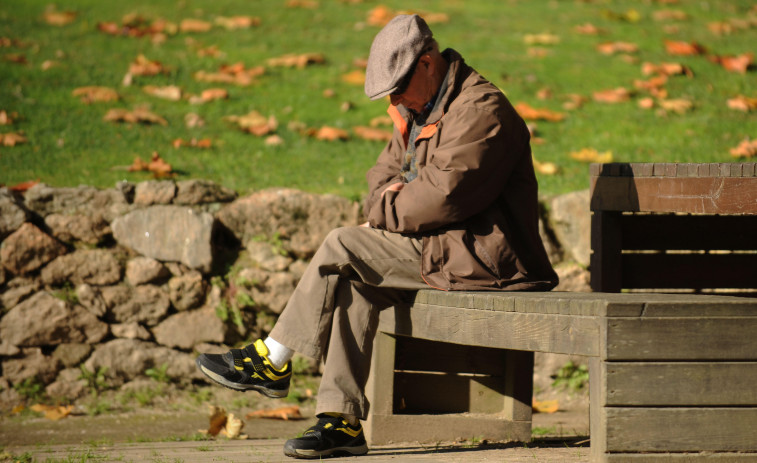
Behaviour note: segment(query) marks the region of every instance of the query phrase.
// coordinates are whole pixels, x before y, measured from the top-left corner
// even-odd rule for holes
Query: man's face
[[[407,108],[419,113],[422,112],[424,107],[433,96],[436,89],[432,86],[433,66],[433,62],[429,55],[422,55],[417,64],[412,72],[412,76],[404,92],[400,94],[391,94],[390,98],[392,105],[403,105]]]

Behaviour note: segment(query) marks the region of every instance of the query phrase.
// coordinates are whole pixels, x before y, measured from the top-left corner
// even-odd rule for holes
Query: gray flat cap
[[[376,36],[372,44],[366,70],[365,93],[372,101],[386,96],[395,91],[424,49],[432,40],[432,33],[425,21],[419,15],[398,15],[389,22]]]

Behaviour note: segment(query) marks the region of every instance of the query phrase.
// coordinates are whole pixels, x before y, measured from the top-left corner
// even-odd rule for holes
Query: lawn
[[[496,2],[452,0],[420,1],[322,0],[266,1],[72,0],[56,6],[40,0],[4,0],[0,6],[0,125],[0,184],[11,186],[34,180],[57,186],[91,185],[106,188],[121,180],[140,181],[153,177],[149,172],[127,170],[137,157],[147,162],[155,152],[172,167],[174,179],[208,178],[244,193],[275,185],[360,198],[365,192],[364,174],[383,147],[383,142],[363,139],[353,130],[385,115],[387,101],[370,102],[363,94],[360,74],[381,16],[409,8],[427,17],[442,48],[453,47],[475,68],[505,92],[514,104],[527,104],[543,117],[529,122],[535,130],[533,148],[542,194],[556,194],[588,187],[588,165],[573,156],[578,152],[624,162],[742,162],[729,152],[746,138],[757,138],[755,111],[757,73],[750,64],[757,40],[757,8],[751,0],[710,1],[514,0]],[[218,75],[223,65],[263,70],[248,84],[200,81],[197,72]],[[162,121],[158,123],[105,121],[110,109],[130,111],[141,107]],[[73,91],[88,86],[108,87],[119,99],[84,103]],[[254,110],[262,117],[263,136],[245,132],[229,116],[246,116]],[[268,61],[287,55],[317,54],[320,61],[293,68]],[[347,140],[321,140],[314,136],[323,127],[342,129]],[[145,67],[127,72],[140,55],[159,68],[156,75],[141,75]],[[164,99],[144,91],[150,86],[182,92],[179,100]],[[199,99],[206,89],[225,89],[228,99]],[[597,91],[625,89],[609,96],[612,102],[598,101]],[[188,113],[200,119],[201,125],[187,124]],[[728,107],[740,97],[742,111]],[[735,57],[735,66],[723,61]]]

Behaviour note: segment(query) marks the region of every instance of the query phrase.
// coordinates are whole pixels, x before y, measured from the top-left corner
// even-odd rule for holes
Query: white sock
[[[291,349],[278,342],[270,337],[268,337],[263,341],[269,351],[268,358],[272,365],[278,370],[282,369],[296,352]]]

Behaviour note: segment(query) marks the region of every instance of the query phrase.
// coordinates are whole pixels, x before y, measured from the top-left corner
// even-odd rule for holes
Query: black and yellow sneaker
[[[312,459],[336,455],[363,455],[367,453],[368,449],[361,425],[351,426],[340,414],[324,413],[318,415],[319,422],[305,431],[301,437],[288,440],[284,447],[284,454],[290,457],[306,459]]]
[[[197,357],[196,363],[200,370],[210,379],[226,387],[240,391],[255,390],[270,398],[283,398],[288,394],[292,370],[290,361],[282,370],[276,370],[267,357],[269,351],[261,339],[241,349],[232,349],[224,354],[202,354]]]

